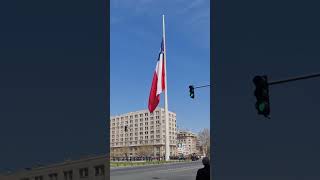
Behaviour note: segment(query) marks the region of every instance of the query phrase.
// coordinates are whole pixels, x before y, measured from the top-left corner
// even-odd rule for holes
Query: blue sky
[[[162,37],[162,14],[165,14],[167,59],[168,99],[169,111],[177,112],[177,122],[179,127],[197,132],[202,128],[209,127],[210,123],[210,95],[209,88],[196,89],[195,95],[195,99],[190,99],[188,86],[191,84],[197,85],[205,85],[210,83],[210,15],[209,0],[164,0],[160,1],[152,0],[111,0],[110,27],[110,47],[110,66],[110,111],[111,115],[115,115],[147,108],[150,88]],[[164,99],[162,94],[159,106],[163,107],[163,103]]]

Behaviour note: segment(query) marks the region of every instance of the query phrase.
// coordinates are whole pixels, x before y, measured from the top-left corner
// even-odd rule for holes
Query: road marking
[[[203,165],[199,166],[195,166],[187,168],[177,168],[173,169],[159,170],[155,172],[166,172],[164,171],[174,172],[185,171],[193,169],[199,169],[203,167]]]
[[[163,172],[172,173],[181,171],[185,171],[194,169],[198,169],[203,168],[203,165],[199,165],[197,166],[176,168],[168,169],[163,169],[159,170],[155,169],[151,170],[147,169],[145,171],[141,171],[141,169],[139,170],[123,171],[116,172],[109,174],[112,176],[116,176],[127,175],[131,173],[156,173]]]

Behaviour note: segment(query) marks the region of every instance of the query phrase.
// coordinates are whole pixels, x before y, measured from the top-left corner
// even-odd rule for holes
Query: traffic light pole
[[[195,87],[194,88],[194,89],[206,87],[210,86],[210,84],[208,85],[201,86]]]
[[[269,116],[270,112],[269,93],[269,88],[268,86],[279,84],[287,83],[288,82],[295,81],[320,77],[320,73],[314,73],[316,74],[312,74],[301,76],[295,77],[287,79],[269,82],[268,83],[268,79],[266,75],[262,76],[255,76],[253,79],[253,81],[256,87],[254,94],[255,94],[257,100],[256,105],[255,105],[259,115],[260,114],[261,114],[270,119]]]
[[[267,83],[269,84],[267,85],[272,85],[285,83],[293,81],[308,79],[318,77],[320,77],[320,73],[315,73],[317,74],[312,74],[308,75],[300,76],[288,79],[275,81]]]

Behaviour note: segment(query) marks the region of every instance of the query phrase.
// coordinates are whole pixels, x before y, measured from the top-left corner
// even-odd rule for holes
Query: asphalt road
[[[197,161],[193,162],[188,162],[171,164],[153,165],[141,167],[116,168],[111,168],[110,173],[111,180],[157,180],[155,179],[164,180],[195,180],[197,171],[198,169],[203,167],[201,161]]]

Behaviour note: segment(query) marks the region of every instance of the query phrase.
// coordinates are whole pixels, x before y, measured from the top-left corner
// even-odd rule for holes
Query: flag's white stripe
[[[163,64],[163,53],[161,53],[159,59],[158,63],[157,64],[157,70],[158,68],[157,73],[158,80],[157,85],[157,95],[161,94],[162,90],[162,80],[163,82],[162,78]]]

